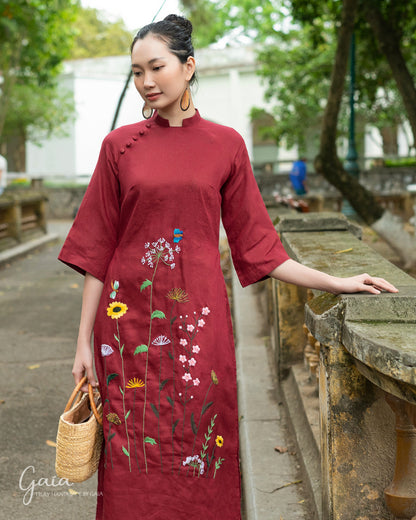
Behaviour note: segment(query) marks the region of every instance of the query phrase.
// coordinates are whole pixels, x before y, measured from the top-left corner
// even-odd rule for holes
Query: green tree
[[[51,117],[59,97],[57,82],[57,76],[61,70],[61,62],[69,56],[74,36],[74,23],[78,5],[77,0],[16,0],[12,2],[0,0],[0,68],[2,75],[2,81],[0,85],[0,143],[4,152],[7,142],[15,140],[23,141],[28,133],[33,137],[36,133],[36,129],[50,131],[55,127]],[[63,104],[60,114],[64,120],[68,115]],[[16,167],[12,162],[11,169]],[[60,117],[57,122],[61,124]]]
[[[92,8],[80,8],[78,14],[76,24],[76,36],[73,48],[70,55],[72,59],[125,55],[128,53],[133,36],[126,28],[122,20],[111,22],[105,19],[99,10]]]

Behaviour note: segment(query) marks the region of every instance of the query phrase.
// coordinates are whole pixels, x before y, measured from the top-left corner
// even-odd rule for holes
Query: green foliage
[[[107,21],[97,9],[89,8],[80,8],[78,14],[76,24],[76,36],[74,46],[71,53],[71,59],[111,56],[128,54],[133,36],[127,29],[121,19],[114,22]]]

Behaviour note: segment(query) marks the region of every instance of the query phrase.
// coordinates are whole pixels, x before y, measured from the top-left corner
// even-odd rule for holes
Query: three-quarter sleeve
[[[89,273],[103,282],[117,243],[120,207],[119,201],[120,192],[117,166],[108,136],[103,142],[97,164],[90,182],[82,201],[73,224],[58,257],[62,261],[82,274]]]
[[[222,200],[222,219],[227,235],[234,265],[241,284],[244,287],[263,279],[279,265],[290,258],[282,246],[280,239],[272,223],[257,185],[251,166],[250,160],[244,142],[241,142],[234,158],[230,173],[221,190]]]

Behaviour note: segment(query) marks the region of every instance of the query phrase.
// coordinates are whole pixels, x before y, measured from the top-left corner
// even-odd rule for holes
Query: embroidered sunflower
[[[139,388],[145,386],[145,384],[142,380],[135,377],[135,378],[129,380],[129,381],[126,386],[126,388]]]
[[[109,422],[114,424],[116,425],[120,425],[121,423],[121,421],[119,417],[116,413],[110,413],[106,416]]]
[[[180,288],[173,288],[166,295],[168,299],[181,303],[189,302],[188,294],[182,289]]]
[[[107,315],[111,317],[113,319],[118,319],[126,313],[128,309],[127,305],[123,303],[119,302],[111,302],[108,308],[107,309]]]
[[[224,441],[222,436],[218,435],[217,436],[215,441],[217,446],[221,448],[223,445]]]

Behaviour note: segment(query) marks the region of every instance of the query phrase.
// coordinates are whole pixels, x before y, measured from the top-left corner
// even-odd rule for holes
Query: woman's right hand
[[[74,362],[72,372],[76,384],[86,375],[89,383],[94,387],[98,386],[94,373],[93,368],[93,357],[91,347],[88,342],[84,342],[79,340],[77,344],[77,348]],[[88,392],[88,384],[86,383],[81,387],[81,391]]]

